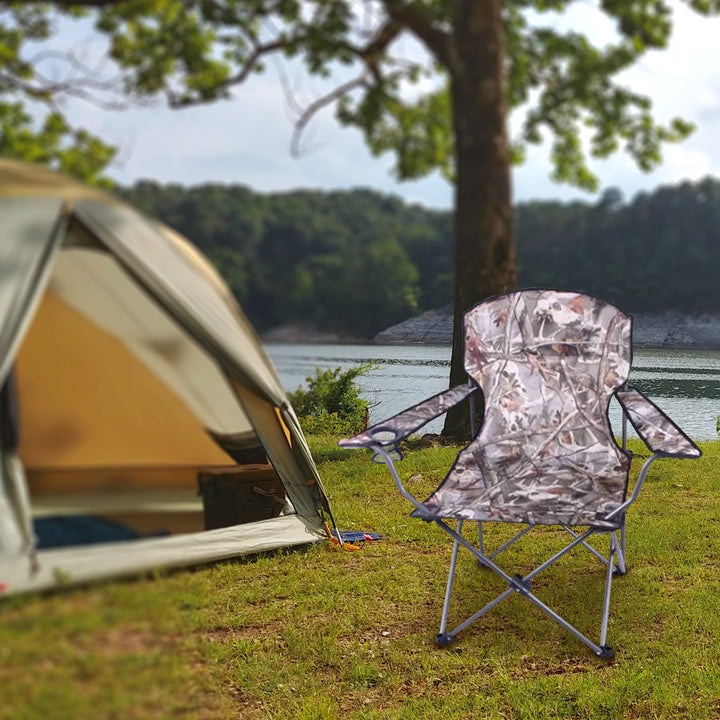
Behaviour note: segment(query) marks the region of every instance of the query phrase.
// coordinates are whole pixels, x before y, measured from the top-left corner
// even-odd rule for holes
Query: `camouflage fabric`
[[[603,518],[625,500],[631,455],[619,448],[612,435],[607,412],[610,396],[626,382],[631,365],[631,319],[612,305],[585,294],[530,289],[504,295],[479,304],[465,315],[465,369],[480,386],[485,396],[485,413],[479,434],[459,455],[447,478],[413,516],[424,518],[451,518],[541,524],[586,525],[610,529],[618,526],[619,517],[610,522]]]
[[[617,391],[616,395],[632,424],[640,437],[653,452],[676,457],[695,458],[700,457],[701,451],[662,411],[636,389],[628,387]]]
[[[443,414],[477,390],[477,386],[468,384],[455,387],[438,394],[380,423],[374,425],[363,432],[350,438],[339,441],[338,445],[345,448],[353,448],[394,445],[401,440],[406,438],[431,420]]]

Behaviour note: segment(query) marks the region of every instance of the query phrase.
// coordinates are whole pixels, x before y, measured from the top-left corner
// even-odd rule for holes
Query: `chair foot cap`
[[[623,570],[619,569],[621,568],[617,566],[613,569],[613,576],[623,576],[627,573],[627,569]]]
[[[437,634],[435,639],[437,646],[448,646],[453,642],[454,638],[452,635],[446,632]]]
[[[611,659],[614,655],[612,647],[606,645],[600,647],[600,650],[597,654],[598,657],[604,659]]]

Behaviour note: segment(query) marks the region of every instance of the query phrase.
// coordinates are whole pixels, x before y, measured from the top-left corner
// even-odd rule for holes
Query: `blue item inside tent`
[[[51,516],[34,519],[34,529],[38,542],[37,549],[43,549],[129,540],[139,537],[135,531],[121,524],[99,517],[88,515],[79,516]]]

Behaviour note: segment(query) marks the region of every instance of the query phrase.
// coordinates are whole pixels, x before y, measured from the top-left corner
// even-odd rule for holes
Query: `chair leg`
[[[460,541],[456,538],[454,542],[444,602],[440,627],[440,630],[436,637],[436,644],[441,646],[448,645],[453,641],[454,635],[446,631],[450,602],[455,574]],[[457,532],[459,536],[462,531],[463,521],[459,520],[457,526]]]
[[[606,582],[603,606],[603,611],[600,641],[600,646],[604,654],[599,654],[600,657],[612,658],[613,653],[612,649],[606,643],[608,625],[611,590],[613,576],[615,568],[614,555],[617,554],[620,562],[619,546],[616,533],[613,532],[610,537],[610,543],[606,576]]]
[[[620,531],[620,541],[616,544],[618,564],[614,571],[613,571],[615,575],[625,575],[627,571],[626,562],[626,531],[625,520],[624,518]],[[616,537],[616,532],[612,534]]]

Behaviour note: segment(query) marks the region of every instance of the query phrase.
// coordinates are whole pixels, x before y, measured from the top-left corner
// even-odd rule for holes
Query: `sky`
[[[276,69],[270,63],[266,72],[234,90],[233,100],[178,111],[165,108],[160,104],[136,110],[108,111],[81,101],[68,102],[65,109],[71,120],[119,147],[119,155],[107,173],[123,186],[144,179],[190,186],[208,182],[245,185],[258,192],[279,192],[302,188],[330,190],[366,187],[432,208],[450,208],[453,188],[438,174],[414,182],[399,182],[391,175],[392,157],[373,157],[367,149],[358,130],[340,127],[329,108],[317,115],[304,135],[301,157],[291,157],[292,121]],[[673,2],[676,7],[674,37],[668,49],[650,54],[623,77],[623,82],[653,99],[656,119],[667,120],[678,115],[697,124],[697,131],[684,143],[665,147],[663,164],[649,175],[639,170],[628,156],[619,153],[604,161],[593,161],[592,168],[599,176],[602,188],[618,187],[628,201],[638,192],[711,175],[720,176],[720,65],[714,59],[719,56],[720,18],[704,19]],[[551,182],[548,146],[532,147],[524,164],[513,171],[513,192],[515,201],[580,199],[592,203],[598,196]],[[582,3],[560,21],[588,33],[600,43],[612,39],[612,25],[592,10],[590,1]],[[290,70],[290,79],[308,98],[320,91],[300,70]],[[511,132],[518,118],[510,117]]]

